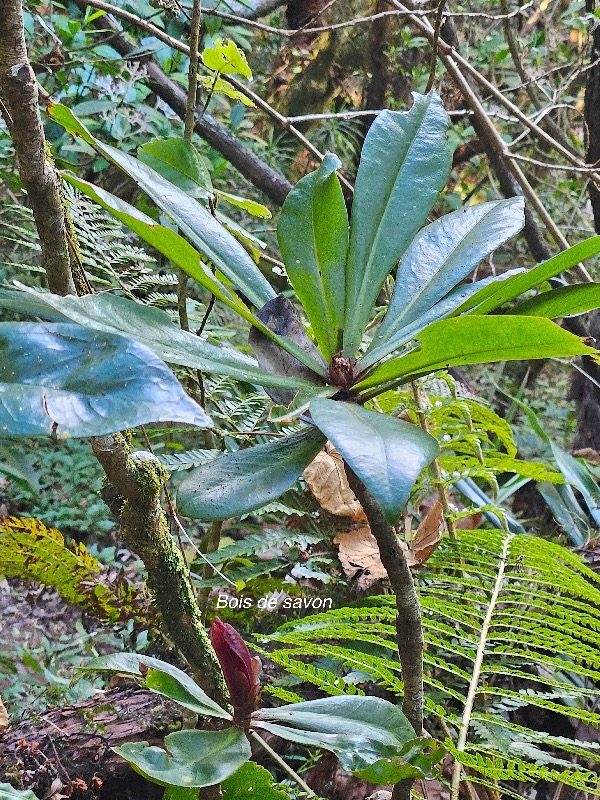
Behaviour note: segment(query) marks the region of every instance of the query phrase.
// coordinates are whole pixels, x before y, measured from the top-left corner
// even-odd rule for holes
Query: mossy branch
[[[211,697],[221,704],[227,704],[228,697],[219,663],[208,639],[184,559],[169,531],[166,516],[160,502],[160,493],[168,475],[156,457],[149,453],[132,453],[127,437],[121,433],[92,439],[92,447],[107,476],[103,492],[103,497],[120,523],[125,543],[143,559],[148,573],[148,585],[163,619],[166,632],[177,646],[190,665],[194,678]]]

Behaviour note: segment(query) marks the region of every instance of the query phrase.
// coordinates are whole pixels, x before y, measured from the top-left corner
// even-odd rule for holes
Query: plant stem
[[[132,454],[126,435],[117,433],[109,436],[95,437],[92,441],[92,447],[108,478],[102,492],[103,498],[119,521],[127,545],[140,556],[148,572],[148,585],[161,614],[164,628],[190,665],[194,678],[211,697],[223,706],[228,704],[228,696],[219,662],[207,636],[191,582],[187,565],[169,530],[165,514],[160,504],[160,492],[168,475],[156,457],[147,454]]]
[[[307,793],[309,797],[316,797],[316,795],[304,781],[268,744],[258,733],[253,730],[248,731],[250,737],[260,745],[284,771],[288,773],[293,780]]]
[[[376,539],[382,564],[386,570],[395,595],[397,612],[396,621],[397,644],[404,688],[402,710],[414,729],[417,736],[421,736],[423,732],[423,634],[419,601],[412,576],[394,529],[387,521],[380,507],[361,481],[346,463],[345,468],[349,485],[362,506],[368,521],[371,532]],[[392,794],[393,800],[409,800],[413,779],[397,783]]]
[[[205,543],[202,549],[205,555],[209,555],[218,550],[220,542],[223,521],[213,521],[210,526],[205,539]],[[210,593],[210,589],[203,589],[198,592],[197,599],[203,617],[205,620],[207,606]],[[202,573],[203,579],[208,579],[212,577],[214,571],[213,567],[209,563],[205,563]]]
[[[348,470],[349,484],[363,507],[373,534],[377,542],[382,562],[386,570],[396,597],[397,618],[396,623],[398,648],[404,686],[403,711],[418,735],[422,735],[423,719],[423,679],[422,670],[423,636],[419,602],[412,576],[395,531],[387,521],[378,505],[352,472]]]
[[[195,125],[195,113],[197,97],[198,48],[199,46],[201,22],[201,0],[193,0],[190,24],[189,48],[190,56],[188,75],[188,90],[185,120],[184,140],[191,141]]]

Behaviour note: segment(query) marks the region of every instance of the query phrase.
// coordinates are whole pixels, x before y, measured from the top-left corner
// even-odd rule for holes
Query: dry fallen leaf
[[[329,448],[320,452],[313,461],[304,471],[303,476],[315,498],[323,509],[334,515],[344,517],[350,517],[352,520],[362,522],[366,520],[362,507],[349,486],[345,472],[342,458],[333,447],[329,446]]]
[[[8,713],[4,705],[1,696],[0,698],[0,732],[6,730],[9,726],[9,722]]]
[[[362,591],[366,590],[377,581],[388,577],[387,573],[381,562],[378,547],[375,539],[368,527],[361,527],[337,535],[334,539],[334,543],[339,545],[339,558],[346,575],[351,578],[356,577],[356,585]]]
[[[425,516],[421,521],[409,545],[403,542],[402,544],[409,567],[417,567],[424,563],[431,555],[440,543],[442,536],[443,513],[442,504],[438,500],[429,510]]]

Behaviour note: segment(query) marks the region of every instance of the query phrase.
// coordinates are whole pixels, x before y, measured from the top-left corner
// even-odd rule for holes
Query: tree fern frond
[[[280,651],[275,654],[266,653],[258,648],[254,648],[268,656],[277,663],[303,680],[316,686],[331,696],[344,695],[364,695],[364,691],[352,684],[348,683],[340,676],[332,672],[292,658],[285,653]]]
[[[595,704],[600,680],[600,577],[591,571],[575,553],[536,537],[489,530],[462,532],[457,542],[444,541],[418,575],[425,639],[425,680],[430,696],[425,703],[434,727],[438,718],[457,733],[447,744],[456,760],[454,791],[462,780],[493,785],[508,797],[520,797],[505,782],[533,783],[539,781],[558,782],[600,796],[597,776],[586,768],[590,762],[600,762],[600,745],[536,730],[540,709],[570,721],[600,729],[600,714]],[[324,649],[345,668],[365,672],[390,691],[402,696],[400,666],[387,654],[394,645],[394,597],[367,598],[361,606],[333,610],[286,623],[270,637],[276,658],[281,646],[293,673],[293,660],[319,658]]]
[[[267,692],[287,704],[303,702],[304,698],[294,692],[282,688],[278,686],[266,685],[262,687],[263,692]]]

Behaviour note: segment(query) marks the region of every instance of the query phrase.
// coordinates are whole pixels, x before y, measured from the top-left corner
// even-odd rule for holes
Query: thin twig
[[[444,15],[444,9],[446,4],[446,0],[439,0],[439,2],[434,25],[434,37],[431,46],[431,56],[429,76],[425,91],[425,95],[429,93],[433,87],[437,63],[438,53],[438,45],[440,33]]]
[[[281,768],[283,770],[306,792],[309,797],[316,797],[316,795],[304,781],[276,752],[256,731],[250,730],[248,735],[261,746]]]
[[[204,554],[208,556],[218,550],[220,544],[223,524],[223,520],[218,520],[211,523],[207,534],[205,538],[205,543],[203,547]],[[197,592],[197,600],[204,618],[206,618],[206,612],[211,589],[203,589]],[[207,560],[202,571],[202,576],[204,580],[208,580],[214,570],[214,566],[211,562]]]
[[[320,162],[324,158],[324,154],[319,151],[285,116],[280,113],[267,102],[243,83],[235,79],[231,74],[226,77],[230,83],[252,101],[264,112],[286,130]],[[127,21],[155,37],[169,46],[178,51],[190,56],[190,46],[171,36],[161,29],[137,16],[118,7],[100,0],[89,0],[89,5],[106,11],[115,16]],[[340,174],[340,180],[350,192],[353,191],[353,184]]]
[[[483,89],[500,103],[541,141],[559,153],[568,161],[577,167],[586,167],[585,163],[559,142],[555,138],[529,119],[525,113],[488,80],[466,59],[451,45],[439,38],[438,45],[440,55],[446,66],[456,80],[455,72],[459,73],[463,84],[466,83],[465,75],[471,76]],[[411,21],[432,43],[434,36],[434,30],[429,21],[424,19],[414,12],[412,0],[407,0],[403,3],[398,0],[389,0],[399,11],[408,12]],[[599,172],[594,172],[591,177],[595,181],[600,184],[600,176]],[[454,69],[448,68],[448,61],[453,64]]]
[[[201,19],[201,0],[193,0],[190,28],[189,45],[190,56],[188,72],[188,91],[184,127],[184,140],[191,142],[195,124],[195,114],[197,99],[197,94],[198,78],[197,80],[199,58],[198,53],[200,37]]]
[[[440,57],[472,111],[488,144],[503,161],[510,159],[510,153],[506,144],[486,113],[478,96],[461,70],[460,65],[465,61],[455,49],[440,39]],[[512,160],[512,175],[521,188],[524,195],[536,212],[557,243],[564,249],[568,248],[569,244],[517,163]],[[414,23],[419,25],[428,38],[432,41],[434,33],[429,23],[419,19]],[[579,264],[577,269],[585,281],[592,281],[591,277],[583,265]],[[396,5],[403,5],[397,0],[390,0]],[[545,137],[548,135],[539,129]],[[578,166],[584,166],[578,160]],[[420,24],[424,22],[425,28]]]

